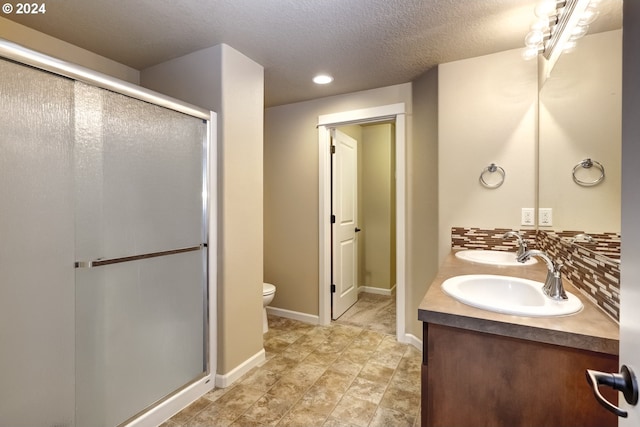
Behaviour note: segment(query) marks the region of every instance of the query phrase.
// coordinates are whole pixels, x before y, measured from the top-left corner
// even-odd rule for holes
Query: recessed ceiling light
[[[317,84],[327,84],[332,82],[334,78],[328,75],[324,75],[320,74],[322,75],[318,75],[313,78],[313,82]]]

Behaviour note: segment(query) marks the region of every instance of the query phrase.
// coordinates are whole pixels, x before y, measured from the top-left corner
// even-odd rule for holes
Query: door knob
[[[588,383],[592,386],[595,397],[598,402],[607,409],[620,417],[626,418],[628,413],[606,400],[602,395],[598,387],[600,385],[605,385],[613,388],[618,391],[622,392],[627,403],[635,406],[638,402],[638,385],[636,377],[632,369],[623,364],[619,374],[606,373],[590,370],[586,370],[586,376]]]
[[[362,231],[360,228],[356,227],[355,230],[356,233]]]

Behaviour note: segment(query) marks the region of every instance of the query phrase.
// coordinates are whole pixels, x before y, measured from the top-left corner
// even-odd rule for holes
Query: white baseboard
[[[283,309],[280,308],[267,306],[266,309],[268,314],[269,314],[294,320],[302,321],[301,322],[313,325],[319,325],[319,316]]]
[[[421,351],[423,350],[423,341],[414,335],[413,334],[405,333],[404,337],[402,342],[413,346],[417,349]]]
[[[228,387],[253,368],[263,363],[266,359],[266,354],[264,349],[262,349],[257,353],[226,374],[222,375],[218,373],[215,378],[215,387],[224,388]]]
[[[382,295],[389,296],[395,295],[396,290],[396,286],[394,284],[393,288],[389,289],[381,288],[366,286],[362,286],[358,287],[358,293],[369,293]]]
[[[319,325],[319,316],[273,307],[268,306],[266,307],[268,314],[291,319],[314,325]],[[423,341],[414,335],[406,333],[402,338],[402,342],[408,344],[412,345],[417,349],[421,351],[423,350]],[[393,292],[395,293],[395,287],[391,290],[385,290],[380,288],[366,287],[359,287],[359,292],[368,292],[369,289],[374,289],[378,291],[387,291],[389,296]],[[216,385],[218,385],[218,380],[216,380]],[[362,288],[368,289],[363,291]],[[379,292],[370,292],[373,293],[381,293]]]

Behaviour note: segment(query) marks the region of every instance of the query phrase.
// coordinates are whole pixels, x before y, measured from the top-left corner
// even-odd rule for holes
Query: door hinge
[[[330,152],[331,154],[335,154],[336,150],[335,145],[331,145],[330,148]]]
[[[335,293],[336,291],[336,286],[335,284],[331,284],[331,293]]]
[[[336,220],[336,216],[332,214],[330,220],[331,224],[335,224]]]

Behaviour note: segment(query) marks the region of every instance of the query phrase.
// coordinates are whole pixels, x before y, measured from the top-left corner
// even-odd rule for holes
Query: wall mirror
[[[595,32],[580,39],[573,51],[563,53],[540,89],[539,98],[539,166],[538,207],[552,209],[551,226],[538,224],[540,230],[555,232],[572,244],[579,244],[590,250],[619,259],[619,239],[621,216],[621,148],[622,31],[621,0],[616,0],[617,6],[608,11],[606,31]],[[604,178],[599,182],[601,171],[597,163],[604,169]],[[574,239],[579,232],[589,234]],[[588,168],[588,160],[594,165]]]

